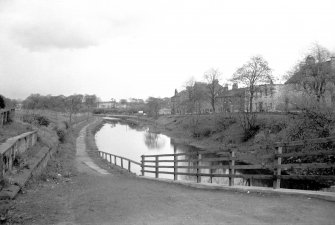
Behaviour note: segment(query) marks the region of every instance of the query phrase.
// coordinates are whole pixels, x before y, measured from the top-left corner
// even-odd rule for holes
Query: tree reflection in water
[[[144,140],[145,144],[148,148],[149,149],[161,149],[165,144],[165,140],[162,138],[160,138],[160,135],[155,133],[152,133],[148,131],[147,130],[144,134]]]

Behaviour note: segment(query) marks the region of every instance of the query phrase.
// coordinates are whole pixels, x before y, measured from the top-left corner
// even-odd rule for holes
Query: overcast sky
[[[197,1],[122,0],[117,1],[109,0],[0,0],[0,93],[7,97],[24,99],[32,93],[59,95],[68,95],[76,93],[87,94],[95,94],[105,100],[134,97],[145,98],[149,96],[164,97],[173,96],[175,87],[179,90],[192,75],[197,80],[202,80],[204,72],[211,68],[218,68],[223,74],[222,83],[226,80],[253,55],[262,55],[269,63],[274,75],[280,77],[294,65],[311,46],[312,42],[317,42],[330,50],[335,52],[335,4],[333,0],[325,1],[297,1],[287,0],[275,1],[213,1],[209,0]]]

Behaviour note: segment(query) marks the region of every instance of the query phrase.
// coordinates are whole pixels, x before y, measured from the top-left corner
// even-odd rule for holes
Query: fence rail
[[[13,108],[9,108],[11,109],[0,109],[0,126],[4,126],[2,125],[9,123],[12,118],[13,118],[15,113],[15,109]]]
[[[97,151],[99,152],[99,156],[104,159],[111,164],[113,164],[122,168],[122,169],[126,169],[129,171],[127,172],[132,172],[131,169],[131,164],[133,164],[141,166],[141,163],[135,161],[124,157],[120,156],[105,152],[101,151]],[[120,165],[117,165],[117,159],[120,159]],[[126,161],[125,163],[129,164],[127,166],[127,167],[124,166],[124,161]],[[109,162],[108,160],[109,158]]]
[[[277,143],[272,147],[276,148],[274,153],[264,156],[270,160],[266,163],[247,165],[240,160],[236,155],[236,148],[232,147],[227,151],[221,151],[217,152],[209,151],[185,153],[166,154],[154,155],[141,155],[141,163],[119,156],[104,152],[99,151],[100,156],[108,161],[109,156],[109,163],[113,163],[112,157],[114,157],[114,164],[116,164],[117,158],[121,158],[121,167],[131,172],[131,162],[141,167],[141,175],[143,176],[147,173],[153,174],[157,179],[162,174],[173,175],[173,179],[177,180],[179,175],[193,176],[196,177],[197,182],[201,182],[201,177],[209,177],[211,182],[213,177],[224,177],[229,179],[229,186],[233,186],[236,178],[240,178],[248,180],[250,185],[250,179],[263,179],[272,180],[272,186],[276,189],[281,187],[281,180],[287,180],[291,179],[300,180],[330,180],[335,181],[335,174],[325,174],[315,175],[286,173],[288,170],[305,169],[335,169],[335,160],[330,160],[327,162],[313,162],[309,163],[299,162],[283,163],[283,159],[293,157],[326,156],[333,159],[335,158],[335,149],[315,151],[311,152],[292,152],[286,153],[286,150],[291,147],[304,146],[314,144],[320,144],[335,143],[335,137],[313,139],[306,141],[301,141],[281,143]],[[247,174],[237,173],[237,170],[244,170],[252,172]],[[128,169],[123,166],[123,160],[128,161]],[[209,165],[214,162],[217,165]],[[218,172],[217,169],[223,169]],[[213,157],[214,153],[217,157]]]

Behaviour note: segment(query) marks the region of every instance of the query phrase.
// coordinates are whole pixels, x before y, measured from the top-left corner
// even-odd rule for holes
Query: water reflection
[[[109,121],[108,124],[103,125],[100,131],[97,132],[96,137],[96,142],[99,150],[121,156],[139,162],[141,161],[141,155],[153,155],[179,153],[191,153],[202,152],[198,148],[191,146],[175,143],[173,139],[165,135],[149,132],[148,128],[134,124],[129,124],[119,121]],[[177,172],[184,173],[198,173],[208,174],[208,176],[204,176],[198,179],[202,182],[205,182],[228,185],[228,178],[216,177],[212,177],[211,174],[227,174],[228,170],[219,167],[224,165],[228,165],[228,161],[213,161],[209,160],[220,156],[214,153],[198,155],[195,154],[178,156],[177,166],[182,166],[185,168],[179,168]],[[170,166],[170,168],[160,168],[160,171],[173,172],[173,166],[175,166],[173,162],[160,162],[160,166]],[[197,181],[197,176],[182,175],[178,175],[177,179],[182,180]],[[244,179],[237,178],[234,183],[237,185],[247,185],[249,181]],[[141,175],[141,170],[140,166],[133,165],[131,170]],[[173,179],[173,174],[159,174],[159,178],[164,178]],[[163,160],[173,160],[174,156],[169,156],[159,159]],[[195,169],[196,165],[203,166],[212,167],[211,169],[205,168]],[[154,173],[146,173],[145,176],[154,176]],[[200,162],[197,161],[198,156],[204,159]],[[237,171],[237,173],[245,173],[242,171]]]
[[[144,142],[148,149],[159,149],[163,148],[165,144],[165,140],[164,138],[160,138],[160,134],[152,133],[148,131],[144,133]]]

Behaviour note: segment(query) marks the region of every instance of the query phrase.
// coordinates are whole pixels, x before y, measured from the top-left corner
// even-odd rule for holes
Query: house
[[[254,96],[252,100],[252,112],[272,112],[281,111],[281,107],[284,108],[283,90],[284,85],[278,84],[266,84],[262,85],[256,85]],[[218,98],[221,105],[220,112],[239,112],[248,111],[250,107],[250,93],[247,88],[238,88],[238,84],[234,83],[231,88],[233,89],[229,90],[228,85],[225,86],[223,92]]]
[[[113,101],[106,101],[104,102],[97,102],[97,108],[102,109],[110,109],[115,108],[115,104],[117,104]]]
[[[246,94],[246,89],[244,88],[238,88],[238,84],[234,83],[231,90],[230,91],[227,83],[224,88],[222,93],[218,96],[218,101],[220,105],[219,108],[219,112],[240,112],[245,110]]]
[[[180,92],[176,90],[174,96],[171,97],[171,103],[172,107],[171,112],[173,114],[200,114],[213,113],[213,109],[208,94],[208,88],[206,83],[202,82],[195,82],[192,87],[188,87]],[[219,112],[220,103],[216,102],[215,105],[215,112]],[[220,89],[224,88],[218,84]]]
[[[253,112],[273,112],[284,111],[285,107],[285,99],[284,95],[285,91],[285,85],[281,84],[265,84],[263,85],[258,85],[254,94],[252,109]],[[249,105],[249,98],[246,98],[246,104]]]
[[[300,104],[305,104],[314,98],[318,101],[325,103],[327,106],[331,106],[335,105],[335,57],[330,57],[330,59],[324,62],[318,63],[313,56],[307,56],[305,62],[301,63],[298,70],[294,73],[292,77],[285,82],[285,89],[284,93],[286,105],[287,110],[298,109]],[[319,74],[321,70],[322,75],[321,80]]]
[[[171,108],[163,108],[159,110],[158,114],[161,115],[170,115],[171,113]]]

